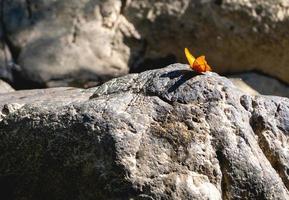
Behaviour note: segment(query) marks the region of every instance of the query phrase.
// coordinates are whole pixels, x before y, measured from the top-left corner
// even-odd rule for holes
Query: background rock
[[[13,80],[12,67],[12,58],[9,50],[6,44],[0,42],[0,78],[3,79],[11,81]],[[0,41],[1,39],[1,32],[0,34]]]
[[[0,80],[0,95],[2,93],[13,92],[14,90],[9,84],[2,80]]]
[[[168,199],[288,199],[288,156],[289,100],[285,98],[246,95],[235,87],[229,80],[214,73],[196,74],[185,65],[176,64],[163,69],[149,71],[139,74],[133,74],[112,80],[98,87],[87,90],[70,88],[65,88],[16,92],[0,96],[0,103],[2,115],[0,126],[0,191],[11,198],[42,199]]]
[[[94,85],[113,77],[130,72],[136,72],[159,67],[178,61],[186,62],[183,53],[183,47],[189,47],[195,55],[205,54],[216,72],[229,73],[257,70],[289,83],[289,74],[287,50],[289,48],[288,27],[289,3],[285,0],[268,0],[264,1],[250,0],[181,0],[177,1],[171,0],[166,1],[158,0],[154,1],[146,0],[68,0],[47,1],[31,0],[27,1],[19,0],[1,2],[2,13],[1,17],[3,32],[15,62],[22,67],[20,74],[22,78],[38,83],[42,86],[56,86],[63,85],[82,86],[89,82]]]
[[[120,15],[121,9],[121,1],[104,1],[78,0],[68,1],[64,0],[52,1],[43,1],[33,0],[27,1],[17,0],[15,1],[2,1],[2,8],[4,13],[2,18],[5,29],[5,35],[11,43],[10,49],[22,69],[21,74],[23,78],[42,84],[48,84],[51,80],[55,87],[57,80],[61,86],[64,79],[67,82],[75,82],[88,81],[92,80],[97,82],[105,80],[110,77],[118,76],[128,72],[129,48],[124,44],[123,40],[124,34],[129,37],[137,37],[136,33],[124,17]]]
[[[179,61],[186,62],[184,58],[183,51],[183,47],[190,47],[192,51],[195,55],[205,54],[216,72],[238,72],[252,70],[258,70],[289,83],[288,59],[287,52],[289,41],[287,36],[288,30],[289,2],[282,0],[268,0],[264,1],[248,0],[211,0],[205,1],[199,0],[195,1],[191,0],[169,1],[132,1],[127,6],[124,13],[128,20],[134,24],[136,28],[141,34],[142,38],[146,41],[146,48],[141,58],[147,59],[165,57],[172,54]],[[272,63],[276,63],[277,61],[278,65],[272,69]]]
[[[250,87],[257,91],[261,94],[265,95],[269,95],[280,96],[289,97],[289,89],[288,84],[283,83],[273,78],[261,74],[250,72],[252,73],[244,73],[232,76],[229,76],[233,79],[240,79],[246,84]]]
[[[253,88],[245,82],[240,78],[230,78],[230,79],[235,86],[242,91],[247,94],[255,96],[256,95],[260,95],[260,93],[258,92]]]

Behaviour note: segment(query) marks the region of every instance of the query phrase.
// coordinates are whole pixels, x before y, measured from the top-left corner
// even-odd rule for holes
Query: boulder
[[[151,63],[151,59],[160,60],[160,58],[168,58],[162,63],[170,62],[169,55],[174,55],[175,60],[187,63],[183,53],[184,47],[189,47],[194,55],[198,56],[203,54],[206,55],[208,61],[216,72],[227,73],[257,70],[289,83],[289,74],[287,50],[289,47],[288,30],[289,20],[289,3],[285,0],[267,0],[263,1],[249,0],[184,0],[176,1],[172,0],[164,1],[160,0],[154,1],[138,0],[132,0],[127,3],[124,10],[124,14],[140,33],[145,44],[141,55],[139,63],[143,62],[141,68],[153,65],[155,67],[159,66]],[[272,68],[272,63],[279,63],[276,65]]]
[[[251,72],[247,72],[249,73],[243,73],[235,75],[230,76],[230,79],[235,83],[242,88],[242,84],[245,90],[246,86],[243,84],[245,84],[249,87],[250,87],[254,90],[258,91],[260,94],[267,95],[281,96],[285,97],[289,97],[289,85],[283,82],[278,81],[274,78],[262,74]],[[250,92],[250,88],[247,88],[247,91]]]
[[[46,1],[32,0],[27,1],[19,0],[13,1],[5,1],[2,3],[3,15],[2,19],[5,29],[5,35],[12,44],[11,51],[16,59],[17,64],[21,65],[21,76],[28,80],[49,86],[72,85],[76,85],[80,86],[84,81],[93,81],[97,84],[112,77],[119,76],[128,72],[128,68],[129,54],[130,50],[123,40],[124,36],[135,38],[138,37],[137,33],[130,24],[121,14],[121,0],[92,1],[90,0],[50,0]]]
[[[239,89],[243,92],[250,95],[260,95],[260,93],[258,92],[244,81],[240,78],[230,78],[230,82],[231,80],[233,84]]]
[[[96,88],[86,89],[64,88],[26,91],[19,91],[0,96],[0,108],[1,112],[0,129],[0,184],[1,196],[5,195],[11,199],[105,199],[285,199],[289,199],[288,154],[289,110],[289,99],[271,96],[252,96],[244,93],[235,87],[230,80],[212,72],[197,74],[190,70],[188,65],[175,64],[162,69],[148,71],[138,74],[132,74],[112,80]]]
[[[289,83],[289,72],[287,64],[289,60],[286,49],[289,49],[288,29],[289,3],[285,0],[268,0],[264,1],[248,0],[170,0],[166,1],[160,0],[151,1],[145,0],[103,0],[99,1],[87,0],[41,0],[16,0],[2,2],[2,19],[5,37],[9,43],[10,50],[16,63],[21,66],[21,77],[48,86],[82,86],[91,81],[90,85],[96,85],[112,77],[119,76],[129,71],[136,72],[155,68],[179,61],[186,62],[183,53],[183,47],[189,47],[195,55],[205,54],[216,72],[228,73],[257,70]],[[272,68],[273,63],[278,63],[277,67]]]
[[[9,84],[4,81],[0,79],[0,95],[2,93],[6,93],[15,91]]]

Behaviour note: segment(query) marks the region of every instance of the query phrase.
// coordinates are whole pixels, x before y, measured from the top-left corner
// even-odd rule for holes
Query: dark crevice
[[[6,34],[4,27],[5,26],[2,26],[3,34],[3,39],[7,46],[11,54],[13,61],[13,63],[17,63],[17,60],[19,56],[21,49],[13,44],[9,38]]]
[[[78,16],[75,16],[75,20],[72,28],[72,43],[76,43],[77,38],[79,35],[79,27],[80,21]]]
[[[9,114],[9,110],[5,104],[4,106],[1,112],[3,113],[1,114],[8,115]]]
[[[30,0],[26,0],[26,7],[29,21],[30,20],[32,19],[32,13],[31,4]]]
[[[8,66],[8,56],[6,50],[6,46],[7,46],[3,39],[1,37],[1,42],[0,40],[1,44],[0,42],[1,47],[0,48],[3,49],[4,55],[4,60],[5,66]]]
[[[246,111],[250,112],[252,100],[251,101],[251,96],[246,95],[242,95],[240,98],[240,104]]]
[[[215,0],[214,2],[216,5],[221,6],[223,2],[223,0]]]
[[[145,56],[147,49],[148,43],[146,39],[136,40],[138,39],[129,38],[125,38],[124,43],[131,48],[132,52],[132,53],[130,56],[128,64],[130,69],[129,73],[138,73],[138,68],[141,62],[142,63],[143,61],[143,57]]]
[[[29,80],[17,69],[13,69],[12,71],[13,77],[13,81],[14,82],[10,83],[13,88],[17,90],[30,89],[38,89],[47,88],[46,84],[45,83],[41,83],[36,81]]]
[[[230,199],[228,193],[229,195],[229,191],[228,187],[230,186],[229,178],[228,178],[226,166],[225,166],[228,161],[226,159],[221,149],[216,151],[216,156],[219,163],[220,169],[222,173],[221,185],[222,195],[222,199]]]
[[[10,63],[8,52],[8,48],[6,44],[3,39],[4,38],[0,38],[0,49],[2,49],[4,56],[4,61],[3,66],[0,66],[0,79],[1,79],[10,84],[11,83],[13,79],[11,71],[12,65],[12,63]]]
[[[73,26],[72,39],[72,43],[76,43],[77,33],[77,25],[75,25]]]
[[[127,0],[121,0],[121,7],[120,14],[124,14],[127,3]]]
[[[253,113],[251,118],[250,119],[250,125],[254,133],[254,134],[258,136],[258,143],[263,153],[267,159],[270,163],[272,167],[280,177],[284,184],[287,189],[289,189],[289,181],[287,177],[287,172],[288,168],[281,163],[280,156],[276,151],[275,153],[271,146],[268,142],[266,137],[264,134],[265,130],[272,131],[266,126],[268,122],[266,122],[263,116],[259,115],[257,115]]]

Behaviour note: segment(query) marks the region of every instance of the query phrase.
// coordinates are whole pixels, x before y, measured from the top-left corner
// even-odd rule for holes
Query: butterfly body
[[[191,68],[195,71],[199,73],[210,71],[212,71],[211,67],[210,67],[205,59],[205,56],[201,56],[196,58],[191,54],[187,48],[185,48],[185,54],[187,58]]]

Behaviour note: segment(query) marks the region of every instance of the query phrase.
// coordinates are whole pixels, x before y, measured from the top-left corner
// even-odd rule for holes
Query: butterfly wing
[[[211,71],[211,67],[208,65],[206,59],[205,61],[205,56],[201,56],[196,59],[195,60],[193,64],[193,67],[192,67],[194,70],[198,72],[202,72]]]
[[[192,67],[194,62],[195,62],[196,59],[195,58],[189,51],[186,47],[185,50],[184,49],[186,57],[191,67]]]

